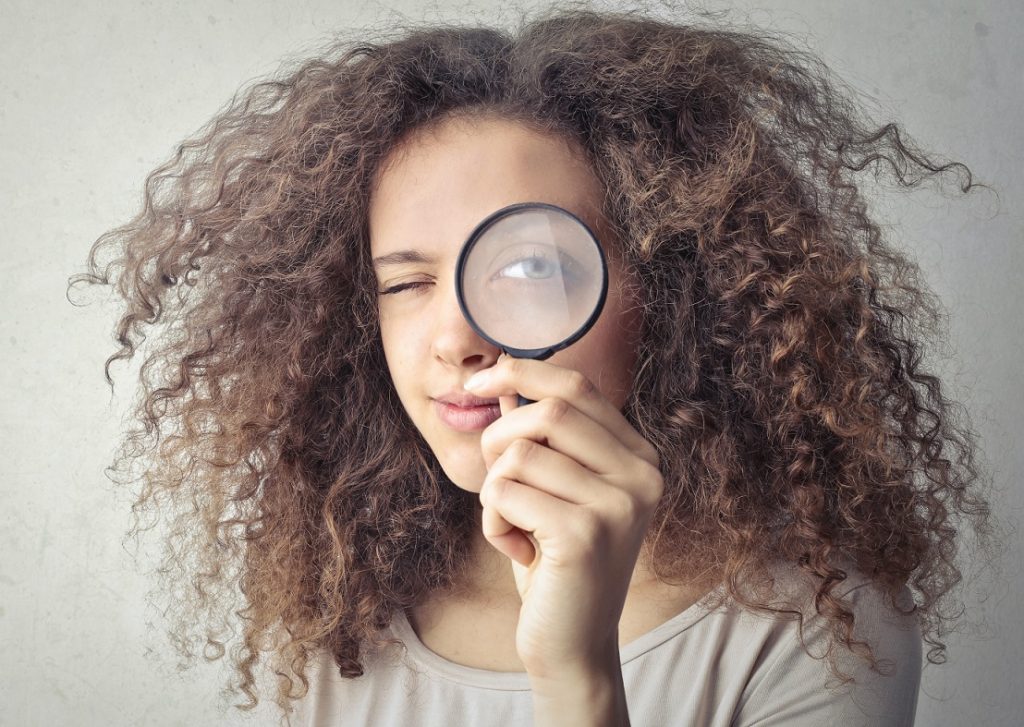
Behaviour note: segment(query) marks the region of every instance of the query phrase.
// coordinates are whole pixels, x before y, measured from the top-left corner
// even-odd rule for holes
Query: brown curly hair
[[[599,12],[565,3],[521,22],[515,34],[488,27],[396,27],[375,40],[336,37],[322,55],[250,86],[146,178],[143,210],[93,243],[86,272],[70,279],[116,286],[127,307],[115,330],[120,347],[105,363],[132,357],[151,331],[157,343],[140,369],[139,427],[127,433],[114,465],[143,463],[133,514],[166,507],[172,515],[162,574],[174,580],[175,647],[191,659],[198,643],[209,661],[224,657],[235,613],[243,629],[232,650],[233,687],[258,704],[255,669],[266,651],[278,682],[277,705],[305,694],[313,651],[327,648],[345,678],[362,674],[361,647],[378,641],[393,614],[464,575],[477,498],[450,483],[398,401],[382,352],[367,229],[368,197],[380,162],[409,132],[451,117],[497,115],[577,141],[607,190],[603,210],[624,259],[644,284],[644,325],[634,386],[623,413],[659,450],[666,489],[645,545],[659,576],[670,581],[702,569],[722,569],[729,595],[750,608],[786,614],[745,590],[774,560],[795,564],[816,583],[815,603],[837,640],[875,662],[869,645],[852,639],[853,613],[835,592],[851,563],[893,597],[908,583],[932,663],[944,663],[944,603],[962,575],[955,563],[960,522],[967,515],[990,553],[993,522],[967,416],[922,366],[924,347],[940,333],[941,306],[918,279],[918,267],[886,243],[855,180],[856,172],[891,173],[904,188],[951,169],[965,171],[964,193],[977,186],[964,164],[930,161],[896,124],[873,125],[819,60],[779,37],[713,23],[673,23],[632,12]],[[101,268],[97,255],[112,245],[118,254]]]

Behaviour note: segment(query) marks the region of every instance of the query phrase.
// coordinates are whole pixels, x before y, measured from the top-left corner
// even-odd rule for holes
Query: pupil
[[[548,262],[542,258],[530,258],[531,262],[527,266],[527,274],[532,277],[541,277],[540,273],[544,272]]]

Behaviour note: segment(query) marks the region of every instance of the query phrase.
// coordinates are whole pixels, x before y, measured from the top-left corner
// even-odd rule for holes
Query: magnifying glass
[[[528,202],[514,204],[497,210],[477,225],[464,244],[456,262],[455,281],[457,298],[464,316],[476,333],[512,357],[543,360],[581,338],[598,319],[607,295],[608,275],[605,254],[595,235],[583,221],[567,210],[549,203]],[[519,406],[533,402],[520,395],[516,395]]]

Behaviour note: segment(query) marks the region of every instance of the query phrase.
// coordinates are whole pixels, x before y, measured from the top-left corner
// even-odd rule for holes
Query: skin
[[[377,267],[379,291],[412,282],[417,286],[378,297],[382,344],[391,376],[404,408],[455,486],[481,495],[480,530],[472,549],[476,578],[467,588],[476,600],[514,605],[517,610],[516,648],[529,673],[581,680],[617,669],[617,629],[625,598],[653,580],[637,556],[662,488],[656,450],[620,414],[633,380],[642,304],[616,255],[600,212],[603,188],[581,155],[568,141],[504,120],[468,121],[452,119],[430,132],[414,134],[383,163],[370,200],[370,243],[373,258],[414,248],[430,260]],[[457,305],[453,277],[457,255],[472,229],[492,211],[525,200],[558,204],[583,219],[605,245],[609,266],[609,292],[600,318],[583,338],[545,361],[511,359],[473,332]],[[461,387],[474,373],[490,372],[491,383],[471,393],[500,400],[502,416],[481,432],[455,432],[436,415],[434,398]],[[516,409],[516,392],[538,403]]]

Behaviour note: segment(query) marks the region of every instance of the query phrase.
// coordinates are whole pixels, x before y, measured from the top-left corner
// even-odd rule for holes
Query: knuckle
[[[588,398],[594,396],[597,390],[594,384],[584,375],[577,371],[573,371],[570,376],[569,381],[569,388],[573,395],[584,398]]]
[[[622,522],[631,522],[637,517],[639,510],[639,504],[633,495],[623,490],[613,500],[609,505],[613,512],[616,519]]]
[[[646,476],[646,480],[657,483],[659,489],[663,487],[663,481],[664,479],[660,467],[645,461],[644,466]]]
[[[558,397],[552,397],[545,400],[542,413],[544,418],[548,423],[555,424],[562,422],[568,413],[571,407],[567,401]]]
[[[515,461],[520,463],[525,462],[532,458],[536,452],[536,445],[532,440],[519,438],[513,441],[508,449],[509,457]]]
[[[517,376],[522,373],[523,366],[522,359],[510,356],[502,362],[508,373],[514,376]]]
[[[490,427],[486,427],[481,433],[480,441],[482,450],[486,451],[492,449],[494,444],[493,440],[496,435],[495,431]]]
[[[655,507],[660,500],[664,491],[664,479],[659,468],[647,462],[642,465],[641,480],[645,486],[642,491],[646,494],[645,500],[651,507]]]
[[[502,477],[497,477],[492,483],[491,490],[489,494],[489,498],[497,500],[502,498],[507,492],[509,479]]]
[[[647,451],[647,459],[652,465],[656,469],[660,470],[660,466],[661,458],[658,449],[652,444],[648,442]]]
[[[506,479],[500,476],[494,476],[486,479],[479,494],[479,498],[482,504],[486,505],[489,502],[493,502],[501,497],[501,495],[505,488]]]
[[[489,426],[484,428],[480,435],[480,447],[483,452],[498,452],[498,443],[502,434],[501,428],[497,425],[501,423],[501,419]]]

